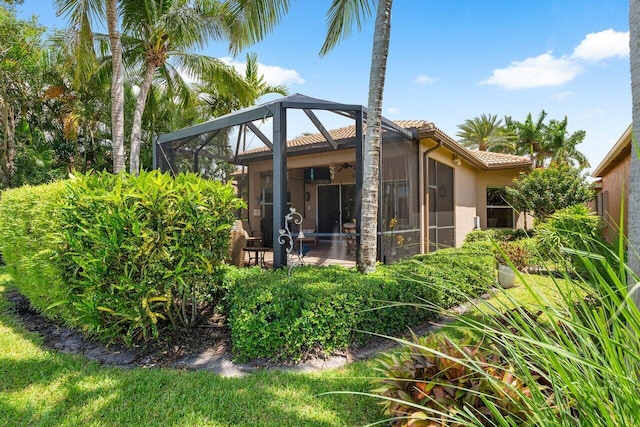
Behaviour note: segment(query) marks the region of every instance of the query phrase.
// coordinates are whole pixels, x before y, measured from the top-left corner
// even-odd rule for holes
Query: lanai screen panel
[[[226,182],[231,179],[231,175],[236,169],[233,160],[233,156],[238,137],[238,126],[218,130],[179,140],[175,140],[157,145],[155,152],[155,158],[158,168],[163,171],[167,171],[175,175],[181,172],[192,172],[200,174],[202,177]]]
[[[420,216],[419,193],[418,150],[417,142],[413,140],[400,140],[396,138],[390,141],[385,141],[382,147],[382,163],[380,208],[381,212],[380,226],[381,234],[380,246],[381,250],[381,260],[386,263],[409,257],[420,252]]]

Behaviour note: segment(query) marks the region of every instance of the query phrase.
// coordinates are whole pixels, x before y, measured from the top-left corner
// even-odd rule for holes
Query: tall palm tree
[[[628,259],[629,265],[636,275],[640,275],[640,258],[636,251],[640,250],[640,150],[638,146],[637,137],[640,133],[640,0],[630,0],[629,17],[630,41],[630,70],[631,74],[632,110],[634,150],[632,150],[629,183],[629,194],[627,207],[628,227],[627,233],[629,241]],[[640,292],[636,291],[633,299],[640,308]]]
[[[375,271],[375,264],[377,256],[377,237],[379,196],[378,192],[379,182],[379,172],[381,149],[381,128],[382,106],[387,59],[389,48],[392,0],[377,0],[377,6],[374,30],[372,55],[369,84],[367,123],[364,145],[363,185],[361,197],[361,237],[359,250],[357,256],[357,267],[360,272],[367,273]],[[334,0],[329,12],[329,24],[326,38],[320,53],[325,54],[335,46],[340,40],[348,35],[354,22],[360,27],[363,19],[371,14],[371,6],[375,4],[375,0]]]
[[[528,114],[524,122],[512,121],[510,117],[506,118],[507,128],[516,136],[516,149],[515,154],[524,155],[528,155],[534,167],[544,167],[544,158],[541,154],[546,127],[544,121],[547,115],[546,111],[542,110],[537,120],[533,121],[531,113]]]
[[[93,63],[96,59],[93,42],[94,36],[92,25],[95,19],[102,21],[106,19],[108,28],[111,54],[112,58],[111,107],[111,120],[113,168],[113,172],[117,173],[125,168],[124,135],[124,82],[121,49],[121,41],[118,24],[118,15],[117,0],[53,0],[57,7],[57,14],[68,17],[70,30],[73,35],[70,39],[74,46],[76,70],[76,84],[87,77],[87,71],[91,69]]]
[[[170,97],[189,94],[190,89],[184,75],[221,81],[235,88],[242,88],[245,84],[235,70],[216,58],[192,53],[188,50],[204,47],[209,40],[229,40],[233,49],[243,36],[240,24],[219,1],[201,0],[190,1],[182,0],[147,0],[143,2],[136,0],[122,0],[123,30],[126,36],[125,45],[125,57],[141,68],[138,96],[131,131],[130,174],[137,174],[140,168],[139,157],[142,138],[142,119],[149,92],[154,79],[161,79]]]
[[[483,114],[479,117],[475,117],[472,119],[468,119],[462,124],[457,127],[461,130],[456,134],[460,139],[460,143],[467,148],[476,149],[480,151],[508,152],[513,150],[514,137],[502,123],[502,119],[498,119],[496,115],[489,115]]]
[[[575,166],[576,162],[579,169],[587,169],[590,165],[585,155],[577,150],[576,146],[583,142],[586,135],[585,130],[580,130],[569,134],[567,130],[568,118],[565,116],[563,120],[551,120],[546,127],[545,137],[543,141],[541,154],[545,157],[545,161],[549,160],[550,164]]]
[[[112,57],[111,112],[113,172],[118,173],[125,169],[124,128],[124,71],[122,59],[122,52],[121,39],[118,24],[118,19],[117,0],[107,0],[106,5],[106,10],[107,24]]]

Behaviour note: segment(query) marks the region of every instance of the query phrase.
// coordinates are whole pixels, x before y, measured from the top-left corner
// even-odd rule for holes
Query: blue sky
[[[536,119],[542,108],[549,113],[549,118],[561,119],[568,115],[570,131],[587,130],[586,140],[578,149],[587,154],[593,169],[631,122],[631,97],[628,49],[628,0],[538,0],[534,1],[492,0],[451,0],[447,1],[395,0],[392,12],[392,31],[383,108],[383,114],[390,119],[427,119],[455,139],[458,125],[470,118],[484,114],[508,115],[522,121],[530,111]],[[355,28],[351,36],[325,57],[317,56],[325,35],[326,13],[330,0],[294,0],[286,18],[266,39],[248,50],[257,53],[264,74],[271,82],[288,84],[291,93],[297,92],[323,99],[366,105],[374,18],[359,32]],[[20,8],[23,16],[38,15],[42,24],[48,27],[65,28],[64,18],[56,18],[51,0],[26,0]],[[224,44],[210,44],[204,53],[241,65],[246,54],[230,58]],[[289,118],[289,136],[295,136],[305,131],[316,131],[305,118]],[[327,126],[332,128],[344,125],[341,119],[327,117]]]

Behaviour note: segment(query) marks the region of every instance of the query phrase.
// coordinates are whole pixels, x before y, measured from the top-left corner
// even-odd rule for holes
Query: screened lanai
[[[360,229],[360,197],[362,185],[364,128],[366,107],[332,102],[295,94],[290,96],[228,114],[204,123],[159,136],[154,147],[154,168],[173,173],[188,170],[213,179],[243,181],[239,192],[247,202],[246,221],[254,228],[269,224],[271,236],[278,236],[290,207],[294,207],[313,225],[312,238],[325,239],[343,235],[346,224],[353,224],[356,248],[359,243]],[[420,214],[418,180],[419,159],[415,128],[407,128],[383,118],[378,247],[379,259],[386,262],[420,252]],[[287,132],[292,110],[303,111],[302,119],[311,124],[317,133],[290,139]],[[333,114],[346,118],[350,125],[336,130],[327,130],[319,112]],[[273,264],[276,268],[287,265],[286,246],[275,238],[270,243],[273,248]],[[262,144],[260,148],[247,150],[245,145],[248,135]]]

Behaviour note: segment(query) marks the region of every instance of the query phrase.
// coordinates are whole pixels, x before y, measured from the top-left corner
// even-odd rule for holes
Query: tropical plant
[[[41,64],[40,60],[42,49],[40,38],[44,30],[34,19],[27,21],[17,19],[12,9],[0,6],[0,63],[0,130],[2,134],[2,139],[0,143],[0,187],[8,187],[13,185],[17,150],[16,130],[17,126],[24,127],[31,104],[37,100],[40,87],[37,83],[41,80]]]
[[[131,133],[130,173],[135,174],[140,170],[139,157],[142,138],[142,119],[149,92],[154,79],[160,79],[168,97],[188,100],[192,92],[184,76],[188,75],[197,80],[204,78],[217,82],[219,88],[241,99],[243,104],[247,104],[256,98],[251,89],[236,71],[218,59],[189,52],[190,49],[201,48],[210,40],[227,40],[234,51],[243,35],[240,24],[223,4],[217,1],[199,0],[191,2],[181,0],[163,1],[145,1],[142,8],[139,1],[122,1],[123,31],[127,36],[124,43],[126,60],[140,68],[139,89]]]
[[[583,142],[587,132],[581,130],[571,133],[567,132],[568,119],[565,115],[563,120],[550,120],[548,124],[544,123],[548,113],[542,110],[535,123],[530,112],[524,122],[515,121],[509,116],[505,117],[507,130],[515,136],[515,141],[513,154],[524,155],[529,157],[534,168],[541,168],[552,164],[576,166],[583,169],[590,166],[584,154],[577,150],[576,146]]]
[[[568,120],[566,115],[563,120],[551,120],[546,127],[546,133],[543,145],[543,153],[548,160],[550,164],[576,166],[580,169],[584,169],[590,166],[588,161],[585,155],[577,150],[576,146],[584,141],[586,133],[583,129],[570,134],[567,130]]]
[[[113,165],[113,172],[117,173],[125,169],[124,130],[124,73],[120,32],[118,28],[118,18],[120,13],[117,6],[117,0],[98,1],[94,0],[54,0],[57,7],[57,14],[68,17],[70,34],[68,40],[71,44],[70,49],[73,53],[73,60],[76,84],[85,80],[93,73],[97,57],[94,47],[94,33],[92,27],[94,20],[104,21],[106,19],[108,30],[108,37],[111,55],[111,137]]]
[[[545,169],[539,168],[528,174],[524,172],[506,188],[507,201],[519,212],[532,213],[537,220],[543,220],[557,210],[591,200],[594,195],[592,186],[586,180],[579,170],[568,166],[558,165],[553,165]]]
[[[551,395],[549,388],[536,382],[525,383],[513,373],[513,369],[505,360],[497,349],[483,348],[478,344],[455,342],[446,336],[431,334],[423,338],[413,334],[412,340],[398,353],[394,353],[378,358],[380,378],[375,380],[373,393],[382,396],[383,412],[394,419],[393,426],[456,426],[467,425],[462,420],[469,422],[480,419],[490,422],[507,415],[516,425],[524,422],[530,417],[529,410],[523,401],[530,395],[530,387],[543,388]],[[494,410],[500,413],[496,418],[493,414]],[[460,422],[451,422],[457,418]]]
[[[479,117],[475,117],[472,119],[468,119],[462,124],[457,127],[461,130],[456,134],[460,138],[459,142],[465,147],[481,151],[510,152],[514,150],[514,135],[502,123],[502,119],[498,119],[496,115],[487,115],[483,114]]]
[[[528,114],[524,122],[515,121],[509,116],[505,117],[505,122],[507,127],[516,137],[516,141],[515,154],[528,155],[534,167],[538,167],[543,166],[536,163],[537,155],[542,149],[542,142],[544,135],[545,119],[547,114],[543,109],[534,124],[531,113]]]
[[[408,346],[401,357],[411,362],[391,364],[377,383],[382,384],[385,392],[397,391],[380,397],[386,408],[400,408],[411,414],[390,413],[398,425],[450,426],[467,425],[540,425],[548,426],[593,425],[604,426],[635,425],[640,422],[640,402],[635,398],[640,365],[640,313],[630,297],[629,285],[634,283],[633,292],[637,292],[638,277],[625,265],[623,245],[615,255],[608,247],[595,245],[587,252],[576,248],[572,251],[585,267],[581,275],[564,274],[564,284],[553,279],[555,294],[553,300],[537,290],[528,277],[518,274],[522,290],[530,302],[524,308],[509,292],[501,291],[493,303],[469,301],[474,308],[472,315],[453,315],[469,337],[476,337],[482,348],[490,348],[496,352],[492,361],[478,360],[466,345],[449,339],[450,348],[434,345],[428,340],[399,341]],[[501,359],[509,366],[502,378],[490,374],[487,369],[504,369]],[[449,377],[456,378],[457,368],[468,371],[461,381],[450,381]],[[618,261],[613,265],[607,260],[617,256]],[[481,402],[484,409],[478,410],[474,402]],[[439,397],[433,390],[437,387],[442,387]],[[423,376],[420,370],[433,370]],[[484,380],[491,385],[488,393]],[[404,381],[412,388],[404,389]],[[441,367],[437,373],[434,365]]]

